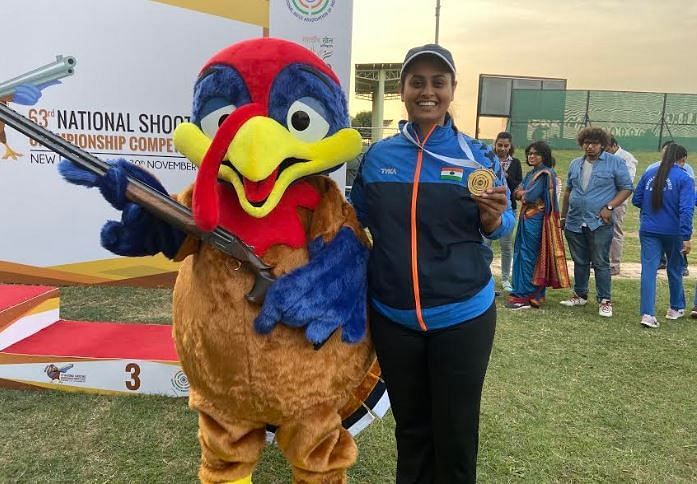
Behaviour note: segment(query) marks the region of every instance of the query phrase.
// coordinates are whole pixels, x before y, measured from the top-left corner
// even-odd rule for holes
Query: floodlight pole
[[[435,15],[436,19],[435,34],[435,44],[439,44],[439,28],[440,8],[440,0],[436,0],[436,11]]]

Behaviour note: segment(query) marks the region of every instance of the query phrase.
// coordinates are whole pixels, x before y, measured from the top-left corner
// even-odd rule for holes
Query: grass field
[[[558,304],[568,291],[551,291],[544,309],[513,313],[500,307],[497,334],[483,397],[479,465],[480,482],[607,482],[686,483],[697,481],[697,321],[688,319],[663,324],[659,330],[641,329],[637,315],[639,284],[637,280],[613,281],[614,319],[598,318],[596,305],[567,309]],[[155,397],[110,397],[53,392],[32,392],[0,389],[0,482],[179,483],[195,482],[199,451],[196,435],[196,415],[186,407],[186,400]],[[70,287],[62,289],[62,318],[135,321],[170,324],[171,291],[127,288]],[[394,482],[395,450],[393,437],[394,423],[389,414],[358,437],[359,460],[350,472],[351,482],[373,484]],[[290,482],[290,471],[276,447],[269,445],[255,474],[255,484]],[[657,309],[660,317],[667,306],[667,283],[659,279]],[[563,179],[574,152],[557,152],[558,170]],[[638,262],[638,239],[629,235],[625,260]],[[636,234],[638,210],[630,208],[626,221],[627,231]],[[640,172],[658,156],[654,153],[639,154]],[[686,286],[691,290],[695,279],[689,278]]]
[[[479,470],[481,482],[697,482],[697,320],[683,320],[664,324],[659,330],[643,330],[638,324],[636,309],[637,280],[615,282],[615,317],[610,321],[598,317],[594,305],[569,310],[556,303],[567,293],[552,290],[547,306],[543,310],[512,313],[501,308],[493,354],[483,397]],[[196,415],[187,409],[185,400],[155,397],[109,397],[63,393],[0,390],[0,407],[3,411],[0,427],[0,482],[180,483],[195,481],[199,452],[196,436]],[[63,317],[77,319],[141,320],[166,324],[170,322],[170,290],[76,287],[62,289]],[[394,420],[389,416],[358,436],[359,460],[350,473],[352,482],[376,484],[394,482]],[[254,477],[257,484],[289,482],[289,470],[275,446],[268,447]],[[658,309],[667,307],[665,281],[659,281]]]

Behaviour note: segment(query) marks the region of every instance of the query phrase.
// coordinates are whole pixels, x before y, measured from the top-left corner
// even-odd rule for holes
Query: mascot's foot
[[[250,475],[238,480],[232,481],[228,481],[224,484],[252,484],[252,476],[250,473]]]
[[[5,153],[2,158],[3,159],[10,159],[17,160],[18,158],[19,157],[24,155],[21,153],[16,152],[13,150],[7,145],[5,145],[6,147]]]

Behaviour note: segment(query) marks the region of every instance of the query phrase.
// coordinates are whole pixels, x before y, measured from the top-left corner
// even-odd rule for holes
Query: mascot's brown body
[[[99,188],[106,199],[123,214],[121,222],[109,221],[102,229],[102,245],[115,253],[133,256],[159,253],[182,262],[174,293],[174,335],[181,362],[190,382],[190,405],[198,411],[202,460],[199,476],[202,481],[248,483],[265,442],[267,425],[275,429],[275,440],[292,466],[295,482],[342,483],[357,454],[355,443],[342,423],[377,386],[379,371],[366,327],[366,273],[368,242],[350,206],[326,173],[361,153],[361,135],[348,127],[347,104],[335,73],[313,53],[295,44],[276,39],[259,39],[238,43],[215,54],[202,69],[194,88],[192,122],[179,124],[174,134],[174,147],[199,167],[195,185],[175,198],[191,209],[197,226],[205,232],[221,227],[247,244],[272,270],[277,279],[269,286],[262,306],[246,300],[255,279],[250,267],[149,214],[126,197],[129,176],[166,194],[155,177],[123,160],[114,161],[104,177],[88,174],[66,161],[59,166],[64,177],[72,183]]]
[[[250,475],[265,444],[266,424],[277,426],[276,440],[293,467],[297,482],[344,482],[346,469],[355,462],[357,451],[353,439],[341,425],[343,408],[357,404],[354,391],[364,380],[375,359],[371,342],[367,337],[357,344],[343,343],[337,331],[318,351],[309,343],[301,330],[280,325],[269,335],[259,335],[252,326],[260,307],[249,302],[244,297],[253,285],[253,275],[227,256],[207,245],[191,241],[193,254],[184,259],[174,290],[174,332],[178,353],[190,383],[190,405],[199,411],[199,433],[203,458],[200,476],[203,481],[233,480]],[[342,225],[350,227],[365,240],[351,207],[344,201],[335,184],[326,177],[316,177],[310,182],[322,192],[321,203],[314,212],[303,211],[301,218],[309,240],[321,236],[331,240]],[[308,262],[308,254],[305,248],[293,249],[283,245],[274,245],[266,253],[263,260],[274,267],[274,274],[280,276]]]

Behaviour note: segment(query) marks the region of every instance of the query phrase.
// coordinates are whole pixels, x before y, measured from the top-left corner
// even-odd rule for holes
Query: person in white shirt
[[[610,249],[610,267],[611,275],[619,275],[623,248],[624,235],[623,228],[623,220],[627,209],[628,199],[614,210],[615,221]],[[610,144],[607,148],[607,151],[621,158],[625,161],[632,182],[634,182],[638,162],[636,158],[629,152],[620,147],[615,137],[611,135],[610,140]]]

